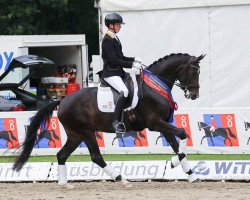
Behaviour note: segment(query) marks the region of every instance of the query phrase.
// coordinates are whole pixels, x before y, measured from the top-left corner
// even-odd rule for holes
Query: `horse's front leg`
[[[87,146],[88,149],[91,157],[91,160],[96,164],[103,169],[103,171],[109,175],[112,179],[118,182],[121,182],[123,186],[127,188],[131,188],[132,186],[132,184],[124,178],[122,177],[120,172],[116,171],[117,170],[110,165],[109,165],[105,162],[102,155],[101,154],[96,138],[94,132],[90,131],[85,131],[85,134],[82,139],[84,139],[83,140]]]
[[[156,131],[161,131],[162,134],[170,144],[174,151],[177,155],[172,158],[171,161],[171,167],[177,167],[180,163],[183,170],[188,176],[189,183],[190,182],[194,182],[199,180],[198,176],[192,171],[190,166],[187,160],[186,155],[185,149],[184,146],[184,142],[186,145],[186,140],[188,136],[186,132],[182,129],[179,129],[172,125],[164,121],[160,121],[162,122],[156,127]],[[180,138],[181,149],[175,137],[176,136]]]
[[[123,147],[125,147],[125,143],[122,135],[121,137],[120,137],[123,144]]]

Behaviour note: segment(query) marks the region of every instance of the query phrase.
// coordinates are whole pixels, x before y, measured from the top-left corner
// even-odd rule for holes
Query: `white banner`
[[[250,160],[246,161],[242,160],[243,161],[237,161],[233,160],[231,161],[189,161],[189,165],[190,164],[193,171],[198,175],[201,180],[250,180]],[[172,163],[168,162],[164,176],[164,179],[171,180],[176,180],[187,179],[187,174],[184,173],[180,165],[177,168],[171,169],[171,164]]]
[[[107,162],[125,178],[129,180],[187,180],[188,176],[183,171],[180,165],[172,170],[170,161],[113,161]],[[201,180],[250,180],[250,161],[238,160],[233,160],[231,161],[228,160],[224,161],[189,161],[193,172],[197,174]],[[20,172],[12,172],[13,163],[0,163],[0,182],[9,181],[13,182],[18,181],[57,181],[58,179],[57,163],[39,162],[27,163]],[[97,165],[91,162],[67,162],[67,178],[72,181],[79,180],[111,180],[111,178]]]
[[[114,161],[110,162],[106,163],[109,164],[118,172],[121,173],[124,178],[128,179],[137,180],[160,179],[164,178],[163,177],[166,165],[166,161]],[[111,180],[111,177],[106,174],[100,167],[92,162],[67,162],[67,170],[68,180]],[[51,170],[49,174],[48,180],[58,180],[57,164],[53,163]]]
[[[7,181],[43,181],[47,180],[49,172],[51,167],[51,163],[49,162],[34,162],[32,163],[28,163],[24,165],[22,169],[18,172],[12,170],[13,166],[13,163],[0,163],[0,182]]]
[[[175,113],[173,125],[179,128],[183,128],[189,136],[186,144],[188,153],[221,154],[219,153],[232,154],[250,153],[250,109],[180,109]],[[125,133],[125,135],[117,135],[114,133],[96,132],[96,138],[99,146],[102,153],[107,154],[124,154],[169,153],[173,153],[172,148],[163,136],[158,132],[153,132],[146,129],[140,132],[130,131]],[[31,118],[36,112],[9,112],[7,113],[0,113],[0,155],[12,155],[23,142],[26,134],[26,130]],[[62,147],[65,144],[67,137],[63,128],[57,117],[55,112],[48,127],[41,126],[37,134],[41,139],[39,143],[35,145],[32,155],[55,155]],[[83,141],[74,153],[75,155],[88,154],[88,149]]]

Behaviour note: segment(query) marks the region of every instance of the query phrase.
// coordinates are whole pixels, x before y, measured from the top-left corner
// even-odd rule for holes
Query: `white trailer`
[[[186,100],[183,96],[183,92],[175,87],[173,93],[175,99],[181,108],[208,108],[231,107],[249,107],[249,103],[250,95],[249,91],[250,83],[249,75],[250,71],[250,28],[249,24],[250,20],[250,0],[156,0],[152,1],[148,0],[135,0],[131,1],[123,0],[100,0],[95,2],[99,10],[100,36],[100,45],[103,34],[107,31],[103,20],[108,13],[116,12],[122,15],[125,23],[118,35],[123,45],[123,51],[125,55],[132,56],[141,57],[144,64],[148,65],[162,57],[171,53],[187,53],[191,55],[198,56],[201,54],[208,54],[201,63],[200,87],[200,98],[194,101]]]
[[[88,66],[88,48],[85,39],[85,35],[81,34],[77,35],[32,35],[10,36],[0,36],[0,75],[7,69],[9,64],[14,57],[25,55],[36,55],[41,56],[47,58],[51,60],[58,66],[68,64],[75,64],[77,67],[76,81],[80,86],[81,88],[87,86]],[[18,72],[15,77],[7,77],[9,78],[8,82],[19,82],[25,76],[29,73],[28,69],[22,69],[20,68]],[[24,89],[29,90],[29,84],[28,83]]]

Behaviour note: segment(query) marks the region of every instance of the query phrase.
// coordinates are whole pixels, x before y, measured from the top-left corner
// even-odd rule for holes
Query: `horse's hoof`
[[[200,180],[198,176],[196,175],[198,174],[193,173],[192,174],[188,176],[188,180],[190,183],[199,182],[200,182]]]
[[[201,182],[201,179],[200,180],[199,178],[195,180],[191,183],[196,183]]]
[[[128,181],[125,179],[124,179],[120,182],[122,182],[123,187],[128,188],[132,188],[133,187],[132,183]]]
[[[171,161],[171,169],[175,168],[174,167],[173,163]]]
[[[61,185],[59,185],[61,188],[68,189],[70,190],[75,188],[76,187],[68,183]]]

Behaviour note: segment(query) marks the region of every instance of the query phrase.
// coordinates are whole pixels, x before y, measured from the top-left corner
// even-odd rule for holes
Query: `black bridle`
[[[197,85],[193,85],[189,84],[190,80],[189,71],[191,67],[197,69],[198,75],[200,72],[200,67],[198,66],[192,65],[192,62],[197,58],[192,56],[187,63],[184,70],[178,75],[177,79],[176,79],[173,81],[171,81],[167,79],[157,75],[154,76],[156,76],[162,80],[162,81],[166,83],[170,83],[171,85],[175,85],[180,88],[184,91],[184,94],[186,98],[189,98],[189,92],[190,88],[195,88],[199,89],[199,84]],[[183,84],[176,82],[178,78],[179,81],[179,77],[185,72],[186,72],[185,81],[185,83]],[[149,67],[143,64],[141,65],[145,66],[147,68]]]
[[[198,66],[192,65],[192,62],[196,59],[195,57],[191,57],[185,67],[185,71],[184,69],[178,76],[177,78],[179,81],[179,77],[184,73],[182,72],[186,72],[185,75],[186,73],[185,78],[185,82],[183,86],[181,83],[176,83],[175,81],[175,85],[179,87],[184,91],[186,99],[187,98],[189,98],[189,92],[191,88],[194,88],[199,89],[199,83],[198,85],[194,85],[190,84],[190,78],[189,73],[188,73],[191,68],[191,67],[197,69],[198,74],[200,74],[200,67]]]

